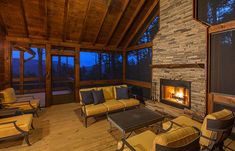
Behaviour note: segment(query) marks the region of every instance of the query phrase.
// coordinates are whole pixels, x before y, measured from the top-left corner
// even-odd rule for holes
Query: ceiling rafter
[[[26,31],[26,36],[29,37],[29,33],[28,24],[25,11],[25,5],[24,7],[25,1],[26,0],[20,0],[21,6],[21,12],[23,17],[24,23],[25,33]]]
[[[154,9],[158,3],[160,1],[158,0],[154,0],[154,2],[148,10],[146,14],[139,24],[138,24],[137,28],[135,28],[134,32],[132,34],[129,39],[128,38],[126,45],[125,43],[124,48],[127,48],[132,40],[140,29],[144,24],[148,17]]]
[[[88,3],[86,10],[86,11],[83,22],[80,34],[79,35],[79,39],[78,41],[80,44],[84,33],[84,29],[86,25],[87,20],[88,12],[91,6],[91,1],[93,0],[89,0]]]
[[[136,17],[140,11],[145,2],[145,0],[140,0],[139,4],[130,20],[127,25],[126,25],[124,30],[121,35],[116,45],[114,46],[118,47],[125,35],[128,30]]]
[[[5,35],[8,35],[7,27],[4,22],[1,12],[0,13],[0,27],[3,31],[4,36]]]
[[[151,19],[144,28],[143,31],[139,34],[138,34],[136,39],[134,39],[134,43],[137,42],[138,39],[146,32],[148,28],[155,18],[157,16],[159,16],[160,10],[159,8],[157,11],[157,12]],[[134,38],[135,38],[135,37],[134,36]]]
[[[69,5],[69,0],[65,0],[64,13],[63,28],[63,34],[62,32],[63,36],[62,38],[64,42],[65,40],[66,42],[66,38],[67,24],[68,19]]]
[[[122,10],[121,11],[121,12],[117,18],[116,22],[115,22],[113,27],[108,37],[108,39],[105,44],[106,47],[109,43],[115,31],[116,30],[119,23],[121,19],[124,14],[124,13],[126,10],[130,2],[129,0],[125,0],[124,6]]]
[[[109,11],[111,2],[113,0],[109,0],[108,3],[107,7],[105,11],[105,13],[102,19],[101,23],[99,27],[99,29],[97,33],[93,42],[93,45],[96,43],[99,35],[102,27],[104,23],[106,17]]]
[[[44,37],[45,39],[49,39],[49,31],[48,16],[48,5],[47,0],[41,0],[40,3],[42,10],[42,14],[44,22],[44,25],[43,25],[45,33]]]

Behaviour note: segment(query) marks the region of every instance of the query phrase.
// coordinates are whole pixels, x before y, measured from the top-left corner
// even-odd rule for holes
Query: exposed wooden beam
[[[150,42],[143,44],[129,47],[126,49],[126,51],[137,50],[145,48],[149,48],[153,46],[153,43],[151,42]]]
[[[228,30],[235,29],[235,20],[228,22],[217,25],[212,25],[214,26],[209,27],[209,33],[221,32],[224,31]]]
[[[99,29],[97,33],[93,42],[93,44],[95,44],[97,40],[100,33],[102,27],[104,23],[106,17],[109,11],[110,5],[112,0],[109,0],[108,3],[107,7],[105,11],[105,13],[101,21],[101,23],[99,27]]]
[[[25,0],[21,0],[20,3],[21,1],[21,10],[24,22],[24,26],[27,38],[28,36],[29,38],[29,33],[28,24],[25,12],[25,5],[24,7]]]
[[[44,8],[44,25],[46,36],[45,34],[46,39],[49,39],[50,34],[49,25],[48,9],[48,5],[47,0],[43,0],[44,6],[43,4]]]
[[[134,39],[133,43],[137,43],[137,39],[138,41],[140,37],[146,32],[150,25],[153,21],[155,18],[155,17],[160,15],[160,9],[158,9],[157,12],[150,20],[146,25],[143,30],[142,32],[141,30],[141,32],[137,34],[137,38],[135,39]],[[133,38],[135,38],[134,36]]]
[[[127,8],[129,3],[131,2],[129,0],[125,0],[123,8],[122,8],[120,13],[117,18],[115,23],[114,24],[114,25],[110,33],[109,34],[108,38],[105,44],[106,47],[109,43],[113,35],[116,30],[116,28],[117,28],[119,23]]]
[[[130,27],[136,17],[140,11],[145,1],[146,0],[140,0],[139,4],[132,16],[130,20],[125,27],[124,31],[122,33],[120,37],[119,35],[119,39],[116,45],[116,47],[118,47],[126,33]]]
[[[137,86],[151,89],[152,85],[151,82],[146,82],[131,80],[126,80],[125,83],[128,84]]]
[[[85,28],[87,20],[88,12],[89,11],[91,6],[91,1],[93,0],[88,0],[88,4],[86,10],[86,11],[83,22],[80,34],[79,35],[79,39],[78,43],[81,43],[84,32],[84,28]]]
[[[63,34],[62,32],[63,36],[62,38],[64,42],[65,41],[66,41],[67,24],[68,17],[69,7],[69,0],[65,0],[64,13],[63,28]]]
[[[144,24],[148,17],[154,9],[158,3],[160,1],[158,0],[154,0],[153,4],[151,6],[148,10],[146,14],[139,24],[138,24],[137,28],[135,28],[134,32],[132,34],[129,39],[128,39],[126,44],[125,44],[124,48],[127,48],[134,37],[138,32]]]
[[[1,12],[0,13],[0,29],[1,27],[0,31],[1,29],[3,33],[3,35],[8,35],[8,30],[7,32],[6,26],[3,19]]]

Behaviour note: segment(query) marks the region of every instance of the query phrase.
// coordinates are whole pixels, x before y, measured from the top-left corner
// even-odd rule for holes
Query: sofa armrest
[[[19,101],[21,102],[16,102],[6,103],[2,103],[4,107],[5,106],[13,104],[20,104],[25,105],[25,104],[29,105],[32,109],[36,109],[35,108],[31,103],[30,101]]]
[[[122,140],[121,138],[122,143],[122,147],[116,151],[122,151],[123,150],[125,145],[132,151],[137,151],[133,148],[135,147],[130,146],[132,145],[130,144],[123,138]]]
[[[170,127],[169,128],[165,130],[163,128],[163,132],[165,132],[170,131],[173,127],[175,125],[180,127],[184,127],[183,126],[175,122],[170,120],[169,122],[171,123]]]
[[[28,98],[35,99],[35,96],[33,95],[16,95],[16,98],[20,98],[18,99],[23,98]]]

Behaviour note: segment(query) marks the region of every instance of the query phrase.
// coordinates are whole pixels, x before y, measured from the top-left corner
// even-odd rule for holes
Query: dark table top
[[[140,128],[148,126],[155,123],[163,121],[164,117],[164,116],[160,114],[146,108],[141,108],[139,109],[135,109],[117,113],[112,114],[108,115],[108,120],[118,128],[126,133],[133,131]]]

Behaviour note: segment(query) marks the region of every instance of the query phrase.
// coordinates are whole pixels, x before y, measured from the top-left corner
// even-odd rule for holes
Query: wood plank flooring
[[[40,117],[34,119],[35,130],[33,130],[30,136],[30,141],[32,144],[32,146],[27,146],[23,139],[1,142],[0,145],[0,150],[13,151],[112,151],[116,150],[118,137],[121,136],[118,131],[113,133],[118,133],[116,134],[111,134],[107,131],[109,127],[109,124],[105,118],[101,118],[96,121],[91,118],[89,121],[89,127],[85,128],[82,124],[81,118],[79,114],[79,110],[80,106],[76,103],[71,103],[69,104],[57,105],[47,108],[40,113]]]

